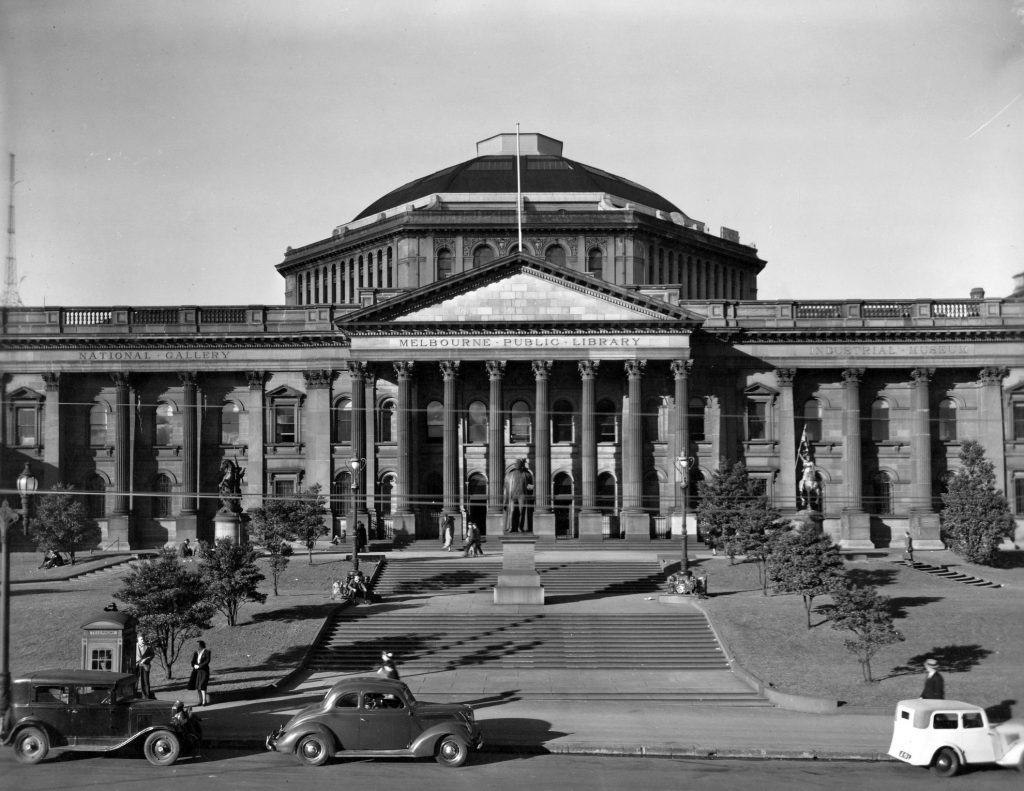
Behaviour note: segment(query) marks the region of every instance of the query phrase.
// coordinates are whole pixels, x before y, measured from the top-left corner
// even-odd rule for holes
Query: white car
[[[892,739],[888,755],[916,766],[930,766],[935,774],[945,777],[955,776],[963,764],[995,763],[1002,766],[1016,767],[1024,773],[1024,721],[1013,720],[997,725],[991,725],[983,708],[969,703],[952,700],[911,699],[898,702],[896,707]]]

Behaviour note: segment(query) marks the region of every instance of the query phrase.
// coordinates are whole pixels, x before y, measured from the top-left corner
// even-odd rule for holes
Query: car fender
[[[15,722],[7,732],[4,740],[0,743],[6,746],[13,744],[15,738],[20,731],[27,727],[34,727],[38,728],[44,732],[52,747],[66,746],[66,740],[55,733],[47,722],[31,717],[26,717]]]
[[[306,722],[295,728],[285,732],[276,743],[274,747],[275,751],[286,753],[293,753],[300,739],[315,732],[323,736],[334,753],[338,752],[339,748],[338,741],[333,731],[318,722]]]
[[[1012,767],[1017,766],[1024,766],[1024,740],[1014,745],[1001,757],[996,761],[999,765]]]
[[[419,758],[433,756],[438,741],[446,735],[457,735],[465,739],[471,749],[475,744],[468,727],[460,723],[449,722],[434,726],[422,732],[409,746],[409,750],[414,756]]]
[[[947,748],[953,750],[956,754],[962,766],[963,765],[967,765],[964,752],[958,745],[952,744],[939,745],[934,749],[927,765],[931,766],[934,762],[937,755],[941,750]]]

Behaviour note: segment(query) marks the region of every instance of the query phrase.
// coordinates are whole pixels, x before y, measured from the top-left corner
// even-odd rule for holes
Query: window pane
[[[871,424],[872,440],[876,442],[884,442],[889,440],[889,403],[883,399],[878,399],[872,404],[871,413]]]
[[[480,245],[474,250],[473,257],[473,267],[479,267],[493,260],[494,256],[493,250],[487,245]]]
[[[545,252],[545,260],[551,263],[564,266],[566,261],[565,250],[559,245],[550,245]]]
[[[598,442],[616,442],[616,415],[615,406],[610,400],[601,400],[597,406],[597,414]]]
[[[813,442],[820,442],[822,434],[821,405],[817,399],[810,399],[804,405],[804,427],[808,441]]]
[[[37,411],[35,407],[18,407],[16,410],[16,444],[20,446],[35,446],[37,443],[36,417]]]
[[[276,478],[274,481],[274,495],[277,497],[291,497],[295,492],[295,481],[291,478]]]
[[[695,397],[689,400],[688,418],[689,438],[691,442],[705,441],[705,405],[703,400]]]
[[[352,420],[351,401],[346,399],[339,402],[335,408],[334,412],[335,426],[335,442],[340,443],[351,443]]]
[[[1015,402],[1013,405],[1013,436],[1014,440],[1024,440],[1024,402]]]
[[[452,272],[452,265],[453,257],[451,252],[446,249],[442,249],[437,256],[437,278],[440,280],[451,276]]]
[[[384,443],[389,443],[394,441],[395,433],[395,426],[396,404],[392,399],[384,402],[378,415],[378,441]]]
[[[572,407],[567,401],[559,400],[554,405],[552,412],[552,416],[553,432],[552,441],[557,443],[562,442],[571,442],[573,439],[573,420]]]
[[[523,401],[515,401],[511,407],[510,434],[510,441],[514,443],[525,443],[530,441],[531,429],[531,423],[528,405]]]
[[[223,406],[221,412],[221,444],[228,445],[237,445],[239,442],[239,425],[240,407],[234,403],[230,403]]]
[[[156,518],[170,518],[172,511],[171,497],[169,496],[172,486],[170,478],[165,475],[158,475],[154,482],[154,491],[159,494],[165,496],[155,496],[153,499],[153,516]]]
[[[939,406],[939,440],[945,442],[953,442],[957,440],[957,403],[951,399],[944,399]]]
[[[101,405],[94,405],[90,411],[90,422],[89,426],[90,434],[90,445],[94,447],[102,447],[106,445],[108,437],[107,431],[108,423],[107,412],[105,407]]]
[[[488,412],[487,407],[482,401],[473,401],[468,408],[468,441],[472,443],[486,443],[488,440],[487,434],[488,426]]]
[[[746,406],[747,424],[747,440],[762,440],[766,438],[765,430],[766,426],[765,416],[766,412],[766,402],[748,401]]]
[[[427,419],[427,436],[428,440],[441,440],[443,437],[443,406],[441,402],[437,401],[428,402],[426,413]]]
[[[588,273],[596,277],[601,277],[603,274],[603,252],[598,248],[592,248],[588,254],[588,261],[587,265]]]
[[[1024,478],[1016,478],[1014,481],[1014,489],[1015,513],[1019,515],[1024,515]]]
[[[274,418],[274,442],[280,444],[290,444],[296,442],[296,431],[295,406],[290,405],[275,405],[273,410]]]
[[[174,410],[171,404],[163,402],[157,405],[156,418],[156,431],[155,444],[164,446],[172,444],[173,434],[173,422]]]

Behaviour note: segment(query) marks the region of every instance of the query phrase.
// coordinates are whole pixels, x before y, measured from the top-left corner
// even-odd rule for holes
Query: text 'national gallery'
[[[330,502],[332,534],[351,542],[354,518],[369,524],[371,537],[435,538],[445,515],[494,535],[504,530],[506,474],[525,460],[533,476],[526,514],[538,542],[653,544],[679,534],[684,519],[693,535],[697,480],[711,476],[723,459],[741,460],[784,515],[802,508],[799,484],[808,464],[825,529],[847,549],[885,546],[909,529],[918,548],[939,547],[941,496],[964,438],[980,441],[1019,522],[1024,522],[1024,275],[1017,275],[1012,295],[880,301],[758,300],[758,275],[767,263],[733,229],[710,229],[643,185],[564,157],[561,142],[539,134],[501,134],[478,143],[475,157],[394,189],[321,239],[288,250],[277,268],[285,283],[283,306],[6,307],[0,328],[3,425],[0,486],[10,494],[27,463],[44,491],[60,481],[82,490],[107,546],[142,548],[213,537],[223,463],[244,469],[242,505],[248,507],[319,484]]]

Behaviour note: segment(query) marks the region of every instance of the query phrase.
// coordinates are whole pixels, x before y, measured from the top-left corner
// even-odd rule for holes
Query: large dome
[[[519,135],[519,148],[521,160],[521,189],[524,194],[534,193],[557,194],[573,193],[606,194],[626,202],[639,204],[666,213],[681,212],[675,205],[650,189],[624,178],[562,156],[562,142],[539,134],[532,133]],[[502,134],[477,143],[477,157],[412,181],[388,193],[368,206],[355,219],[360,220],[433,194],[503,194],[517,193],[516,154],[516,134]]]

